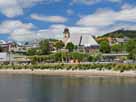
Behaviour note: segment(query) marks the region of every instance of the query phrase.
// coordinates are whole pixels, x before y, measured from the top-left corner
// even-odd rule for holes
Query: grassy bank
[[[120,72],[131,70],[136,70],[136,64],[39,64],[39,65],[37,64],[35,65],[0,65],[0,69],[30,69],[34,70],[35,69],[44,69],[57,70],[61,70],[59,69],[64,70],[89,70],[93,69],[102,70],[107,70],[122,71]]]

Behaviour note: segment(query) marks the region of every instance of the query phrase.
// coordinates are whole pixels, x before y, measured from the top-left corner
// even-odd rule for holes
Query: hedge
[[[65,64],[59,63],[61,64],[41,64],[25,65],[0,65],[0,69],[43,69],[58,70],[62,69],[65,70],[88,70],[92,69],[103,70],[107,70],[122,71],[120,72],[131,70],[136,70],[136,64]]]

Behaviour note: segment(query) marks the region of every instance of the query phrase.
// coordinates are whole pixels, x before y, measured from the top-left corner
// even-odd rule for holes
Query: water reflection
[[[127,78],[107,77],[80,77],[68,77],[48,76],[26,75],[6,75],[2,74],[4,75],[0,75],[0,102],[122,102],[136,102],[136,96],[135,98],[136,90],[136,79],[134,78]]]

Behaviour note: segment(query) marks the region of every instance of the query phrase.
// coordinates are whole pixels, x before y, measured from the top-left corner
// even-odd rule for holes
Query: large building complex
[[[72,34],[70,33],[68,28],[65,28],[63,34],[64,32],[64,36],[63,41],[65,44],[66,46],[67,44],[67,43],[71,42],[79,48],[77,49],[81,49],[87,52],[89,52],[96,51],[99,47],[99,45],[95,40],[91,34],[87,34],[83,33],[82,34],[80,33],[76,34]]]

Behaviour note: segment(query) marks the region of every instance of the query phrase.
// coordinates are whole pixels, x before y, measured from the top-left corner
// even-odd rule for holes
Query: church
[[[66,43],[72,42],[76,47],[77,45],[77,47],[79,51],[88,52],[95,52],[99,49],[99,45],[96,41],[91,34],[83,34],[85,33],[81,34],[82,33],[75,34],[71,34],[68,28],[65,28],[63,33],[64,35],[63,41],[65,44],[66,45],[68,44]]]

